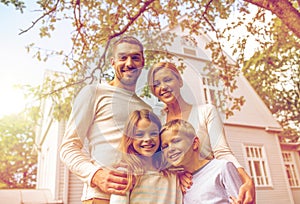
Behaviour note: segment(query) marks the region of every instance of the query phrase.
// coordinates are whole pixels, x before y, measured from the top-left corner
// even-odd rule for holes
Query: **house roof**
[[[281,132],[282,128],[263,101],[250,84],[242,74],[236,77],[237,83],[238,88],[235,90],[234,95],[238,97],[243,96],[247,102],[242,106],[240,111],[235,111],[233,116],[229,117],[225,122],[227,124],[252,127],[257,127],[265,129],[266,131],[275,132]],[[198,60],[211,60],[211,51],[205,48],[207,42],[211,41],[212,39],[208,34],[204,34],[197,37],[198,45],[201,50],[200,56],[197,56]],[[183,33],[180,26],[172,28],[170,31],[178,33]],[[228,60],[228,62],[233,64],[235,63],[231,56],[224,52]],[[177,47],[171,47],[170,50],[175,52],[177,49]],[[179,20],[183,21],[183,18]],[[188,33],[187,31],[184,32]],[[165,29],[168,30],[168,28]]]
[[[240,111],[235,111],[233,116],[225,121],[228,124],[236,124],[248,126],[259,127],[263,128],[267,131],[281,132],[282,128],[276,120],[268,108],[243,75],[237,77],[237,84],[238,88],[235,92],[235,96],[244,96],[246,103],[242,106]]]

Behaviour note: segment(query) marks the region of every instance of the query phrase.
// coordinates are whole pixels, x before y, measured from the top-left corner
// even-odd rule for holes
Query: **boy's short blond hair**
[[[184,120],[180,119],[177,119],[170,121],[163,125],[160,132],[160,136],[164,134],[165,131],[170,130],[175,134],[183,134],[187,137],[192,140],[196,135],[195,129],[193,127],[190,123]]]

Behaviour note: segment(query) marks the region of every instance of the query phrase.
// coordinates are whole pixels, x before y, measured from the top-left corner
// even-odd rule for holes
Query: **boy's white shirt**
[[[230,196],[238,197],[239,188],[242,184],[239,174],[233,163],[228,161],[224,160],[213,159],[194,174],[192,180],[193,184],[190,189],[189,188],[184,196],[184,203],[189,204],[219,204],[230,203]]]

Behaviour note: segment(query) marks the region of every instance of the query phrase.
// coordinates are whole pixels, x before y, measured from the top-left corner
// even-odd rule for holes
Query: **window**
[[[181,42],[183,49],[183,53],[189,55],[196,56],[197,54],[196,50],[197,46],[197,42],[195,38],[191,36],[186,35],[181,37]]]
[[[196,50],[194,49],[187,48],[183,47],[183,51],[185,55],[186,54],[196,56]]]
[[[292,152],[282,152],[283,159],[286,170],[287,175],[290,187],[300,187],[299,180],[299,176],[296,170],[294,155],[293,156]]]
[[[271,186],[271,183],[269,171],[266,159],[266,155],[263,147],[259,146],[245,146],[246,155],[248,166],[249,164],[250,173],[252,177],[254,180],[256,186],[263,187],[267,187]]]
[[[202,80],[204,95],[205,103],[212,104],[216,106],[219,110],[219,111],[224,112],[224,111],[226,107],[225,98],[223,92],[223,86],[222,81],[218,80],[220,79],[216,79],[206,76],[202,76]]]

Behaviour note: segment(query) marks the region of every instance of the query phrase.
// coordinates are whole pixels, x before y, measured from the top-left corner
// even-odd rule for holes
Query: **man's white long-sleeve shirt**
[[[94,198],[109,198],[109,195],[102,192],[97,188],[91,186],[91,180],[96,171],[102,167],[109,167],[120,160],[118,148],[122,135],[125,121],[133,110],[147,109],[151,110],[151,107],[138,97],[135,93],[107,84],[98,84],[96,85],[89,85],[83,88],[77,96],[74,102],[64,137],[62,141],[60,152],[61,159],[69,168],[76,175],[84,182],[84,187],[82,196],[82,200]],[[88,150],[83,151],[84,143],[87,142]]]

